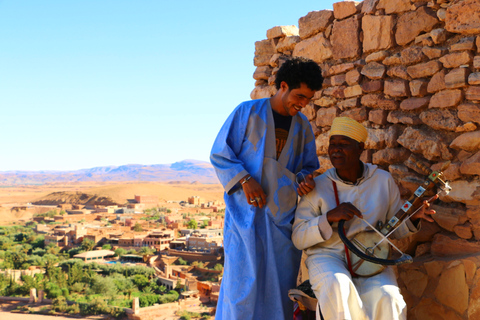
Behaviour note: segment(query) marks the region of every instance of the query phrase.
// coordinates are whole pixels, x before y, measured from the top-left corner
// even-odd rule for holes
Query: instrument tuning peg
[[[412,154],[409,159],[420,169],[426,174],[428,175],[429,174],[433,171],[431,170],[423,164]]]

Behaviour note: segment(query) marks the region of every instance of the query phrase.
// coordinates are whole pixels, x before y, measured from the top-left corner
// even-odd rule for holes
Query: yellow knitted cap
[[[358,122],[350,118],[346,117],[337,117],[333,121],[329,135],[329,137],[333,135],[341,135],[346,136],[355,140],[358,142],[365,142],[368,136],[368,132],[364,126]]]

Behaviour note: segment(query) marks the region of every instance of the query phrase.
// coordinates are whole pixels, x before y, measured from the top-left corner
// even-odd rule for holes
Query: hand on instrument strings
[[[341,220],[345,220],[347,221],[351,219],[355,216],[358,216],[359,218],[363,218],[363,216],[359,210],[352,204],[349,202],[343,202],[335,208],[327,212],[327,221],[330,223],[337,222]]]
[[[308,174],[303,181],[302,181],[298,184],[297,193],[301,196],[305,195],[312,191],[315,187],[315,185],[316,185],[312,174]]]
[[[428,200],[424,200],[422,207],[413,215],[412,214],[411,220],[414,221],[421,219],[431,222],[434,222],[433,218],[430,216],[436,213],[436,211],[432,209],[430,209],[431,203],[437,199],[438,199],[438,195],[435,195],[435,196],[431,198]]]
[[[266,195],[259,183],[252,177],[250,177],[247,182],[241,184],[246,197],[246,199],[247,203],[256,207],[263,208],[263,207],[266,203]]]

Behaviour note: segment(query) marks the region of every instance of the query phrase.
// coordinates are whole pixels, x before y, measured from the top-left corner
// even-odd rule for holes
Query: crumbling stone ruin
[[[329,128],[335,116],[349,116],[367,126],[369,135],[363,159],[388,170],[395,178],[405,199],[414,192],[425,175],[412,161],[413,156],[428,167],[437,170],[447,162],[452,162],[444,173],[454,190],[434,206],[437,211],[434,223],[423,223],[422,232],[411,239],[406,249],[414,256],[414,264],[398,266],[398,279],[409,308],[408,319],[472,319],[480,319],[480,127],[480,0],[366,0],[362,2],[344,1],[333,4],[333,10],[314,11],[299,19],[298,26],[277,26],[267,31],[267,39],[255,43],[255,87],[251,94],[253,99],[273,96],[275,92],[274,76],[280,64],[290,56],[302,56],[313,59],[322,67],[325,79],[324,86],[302,112],[309,118],[316,136],[317,152],[322,167],[320,173],[331,167],[327,153]]]

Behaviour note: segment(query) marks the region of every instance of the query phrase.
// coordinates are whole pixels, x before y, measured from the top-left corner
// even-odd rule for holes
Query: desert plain
[[[6,225],[31,219],[35,213],[41,213],[41,208],[37,206],[28,205],[43,200],[60,201],[68,195],[77,193],[107,197],[119,204],[124,204],[137,195],[150,195],[158,197],[160,203],[170,201],[178,202],[181,201],[187,201],[188,197],[194,196],[198,196],[208,201],[223,201],[223,187],[219,184],[204,184],[179,181],[180,182],[86,182],[64,183],[52,183],[40,185],[6,186],[0,186],[0,225]],[[26,210],[17,210],[14,208],[19,208],[27,206]]]

